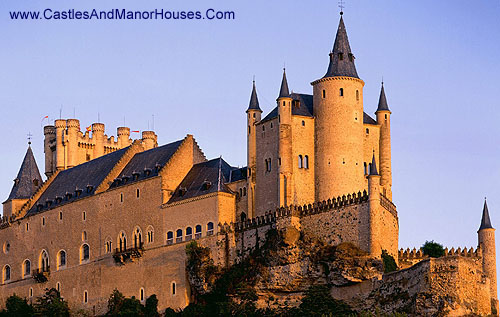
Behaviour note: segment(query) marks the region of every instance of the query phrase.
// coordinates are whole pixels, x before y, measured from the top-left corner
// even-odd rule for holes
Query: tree
[[[147,317],[155,317],[159,316],[158,309],[158,300],[156,295],[154,294],[149,297],[146,300],[144,311],[144,315]]]
[[[397,265],[395,260],[392,256],[388,254],[386,250],[382,250],[382,257],[384,269],[384,273],[387,273],[392,272],[397,270]]]
[[[34,312],[33,306],[29,304],[26,300],[15,294],[7,298],[5,306],[6,306],[6,309],[0,312],[0,316],[11,317],[18,316],[22,317],[27,316],[33,316]]]
[[[302,316],[346,316],[354,313],[348,305],[341,301],[331,297],[329,289],[326,285],[313,285],[306,291],[298,310],[297,315]]]
[[[59,317],[63,317],[70,316],[70,312],[68,304],[65,300],[60,297],[60,292],[53,288],[51,289],[47,289],[45,294],[37,299],[35,306],[35,316]]]
[[[423,250],[424,255],[428,255],[430,257],[437,258],[443,256],[444,256],[444,249],[442,245],[431,240],[432,241],[426,241],[422,247],[422,252]]]

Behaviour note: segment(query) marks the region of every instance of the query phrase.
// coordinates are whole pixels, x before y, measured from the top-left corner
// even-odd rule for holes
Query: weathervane
[[[341,9],[340,14],[341,15],[343,15],[343,9],[345,8],[344,3],[344,2],[345,1],[341,0],[337,3],[339,3],[339,8]]]
[[[31,144],[31,140],[33,135],[29,132],[27,135],[28,142],[29,146]]]

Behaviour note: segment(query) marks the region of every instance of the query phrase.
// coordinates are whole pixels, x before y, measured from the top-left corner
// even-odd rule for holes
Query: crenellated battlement
[[[265,215],[252,218],[242,222],[238,222],[231,224],[231,225],[235,231],[242,231],[275,223],[279,219],[292,216],[301,217],[321,213],[343,208],[347,206],[361,204],[367,202],[369,197],[365,189],[363,192],[354,193],[341,196],[315,203],[302,205],[301,206],[293,205],[278,208],[274,211],[268,211]]]
[[[414,248],[413,249],[407,248],[405,251],[402,247],[398,252],[398,256],[400,267],[405,268],[413,265],[421,261],[429,258],[429,256],[423,254],[423,250]],[[453,256],[459,256],[478,259],[482,258],[482,251],[480,247],[477,247],[475,250],[473,247],[469,248],[465,247],[463,249],[459,247],[456,250],[453,246],[451,249],[445,248],[444,251],[444,257]]]

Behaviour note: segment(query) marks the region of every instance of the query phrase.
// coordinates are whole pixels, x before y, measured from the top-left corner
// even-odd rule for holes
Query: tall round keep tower
[[[313,96],[315,123],[315,176],[316,200],[325,200],[329,198],[363,190],[365,186],[363,163],[363,90],[364,82],[359,78],[355,67],[354,56],[351,51],[344,23],[341,16],[333,49],[330,55],[330,61],[327,73],[324,77],[311,83],[313,87]]]
[[[253,86],[248,109],[246,110],[247,116],[247,186],[248,190],[247,205],[247,216],[251,218],[255,217],[255,208],[254,204],[255,198],[256,172],[256,155],[257,150],[256,137],[256,125],[261,119],[262,110],[260,108],[256,90],[255,80],[253,82]]]

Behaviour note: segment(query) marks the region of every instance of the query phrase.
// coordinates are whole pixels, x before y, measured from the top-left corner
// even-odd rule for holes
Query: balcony
[[[50,274],[50,267],[45,267],[47,268],[41,268],[33,270],[32,276],[34,280],[38,283],[43,283],[47,281]]]
[[[116,263],[122,264],[122,265],[126,263],[127,262],[133,262],[135,258],[136,259],[141,258],[144,252],[143,246],[143,242],[140,242],[138,246],[136,246],[129,248],[116,248],[113,257]]]

